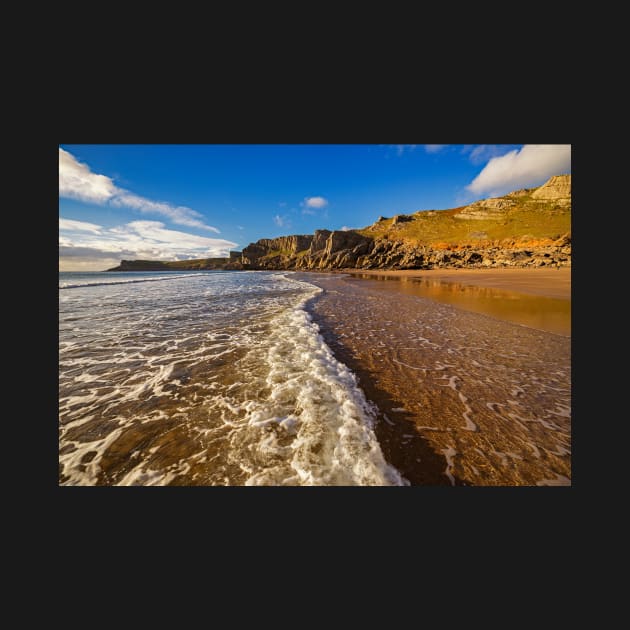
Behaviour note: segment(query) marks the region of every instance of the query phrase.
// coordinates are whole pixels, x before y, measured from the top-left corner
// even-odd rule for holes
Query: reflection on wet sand
[[[351,277],[368,279],[383,286],[408,295],[428,298],[460,308],[538,329],[566,336],[571,336],[571,301],[560,299],[461,283],[416,277],[378,275],[351,273]]]

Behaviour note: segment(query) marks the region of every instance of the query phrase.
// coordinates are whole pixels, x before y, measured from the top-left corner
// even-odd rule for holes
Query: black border
[[[208,98],[187,93],[161,99],[127,98],[118,93],[101,99],[99,112],[70,110],[54,124],[56,139],[48,143],[44,167],[48,184],[39,207],[47,208],[42,265],[46,270],[37,298],[37,311],[44,314],[45,384],[42,410],[37,416],[47,428],[41,476],[54,506],[58,528],[66,541],[77,533],[77,523],[97,529],[104,536],[126,537],[130,526],[137,532],[153,532],[165,542],[173,536],[202,536],[213,544],[222,536],[243,542],[253,535],[256,539],[313,542],[320,538],[354,541],[362,538],[377,546],[397,545],[399,536],[415,550],[421,544],[428,555],[433,541],[463,540],[474,549],[484,544],[492,551],[499,540],[526,550],[535,542],[548,547],[546,554],[565,550],[565,536],[572,527],[572,509],[585,475],[580,466],[582,442],[577,426],[583,421],[581,392],[574,385],[573,422],[573,486],[569,488],[308,488],[71,488],[58,486],[57,385],[57,291],[57,227],[50,209],[58,192],[54,181],[58,144],[103,143],[296,143],[571,143],[572,126],[566,115],[567,99],[557,95],[516,101],[490,88],[474,92],[427,90],[419,101],[416,90],[396,91],[396,84],[334,94],[325,88],[317,98],[304,91],[295,99],[270,89],[260,92],[255,86],[238,92],[236,97],[227,90]],[[578,322],[573,323],[574,338],[582,333]],[[578,184],[578,210],[584,187]]]

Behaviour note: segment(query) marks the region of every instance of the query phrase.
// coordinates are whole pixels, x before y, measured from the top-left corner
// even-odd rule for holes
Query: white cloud
[[[426,152],[429,153],[436,153],[440,151],[445,147],[448,145],[442,144],[425,144],[424,147]]]
[[[117,265],[121,259],[176,260],[213,257],[227,257],[229,250],[235,248],[237,244],[227,240],[200,236],[166,228],[164,223],[156,221],[134,221],[122,226],[111,228],[103,228],[99,226],[100,230],[85,230],[84,225],[95,225],[60,218],[59,255],[60,270],[99,270]],[[84,224],[78,227],[74,224]]]
[[[328,205],[328,201],[326,198],[319,196],[312,197],[305,197],[304,202],[305,207],[309,208],[313,208],[320,209],[325,207]]]
[[[88,202],[103,204],[118,192],[117,188],[109,177],[92,173],[87,165],[79,162],[68,152],[59,147],[59,196],[73,198]]]
[[[314,196],[312,197],[305,197],[303,201],[300,203],[302,215],[320,215],[319,211],[323,211],[320,216],[327,217],[328,215],[327,207],[329,203],[326,198],[319,196]]]
[[[87,222],[67,219],[60,217],[59,220],[59,230],[76,231],[84,231],[93,233],[100,234],[102,230],[102,226],[95,224]]]
[[[488,194],[492,196],[499,196],[516,189],[540,185],[553,175],[567,173],[571,171],[571,145],[525,145],[519,150],[513,150],[502,156],[492,158],[479,174],[466,188],[474,194]]]
[[[278,226],[281,227],[283,227],[285,223],[285,218],[279,215],[275,215],[273,218],[274,223]]]
[[[151,213],[160,214],[169,218],[173,223],[190,227],[195,227],[219,233],[218,229],[202,222],[203,215],[196,211],[183,206],[175,207],[165,202],[158,202],[150,200],[118,187],[113,183],[112,179],[104,175],[92,173],[88,165],[81,163],[71,154],[63,149],[59,148],[59,196],[76,199],[87,202],[102,205],[108,203],[115,206],[132,208],[144,213]]]
[[[340,231],[350,231],[355,229],[344,225],[340,229]]]

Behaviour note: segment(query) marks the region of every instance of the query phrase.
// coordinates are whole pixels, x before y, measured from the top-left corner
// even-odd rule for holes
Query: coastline
[[[322,288],[323,292],[309,303],[308,311],[337,358],[353,371],[361,388],[378,409],[375,431],[386,458],[414,485],[571,485],[571,390],[570,369],[571,338],[462,309],[403,290],[410,282],[375,282],[380,277],[430,278],[441,283],[446,276],[461,282],[461,270],[377,272],[346,271],[302,274],[303,279]],[[522,279],[530,284],[530,296],[536,290],[558,295],[562,273],[555,284],[546,277],[559,271],[554,269],[539,275],[539,270],[523,270]],[[487,290],[481,283],[499,284],[516,275],[496,270],[473,270],[465,280]]]

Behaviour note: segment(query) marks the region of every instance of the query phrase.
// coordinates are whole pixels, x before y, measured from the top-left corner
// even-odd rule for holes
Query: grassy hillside
[[[422,245],[435,246],[453,245],[458,246],[483,242],[508,239],[525,239],[536,240],[555,239],[571,230],[571,207],[553,202],[543,202],[532,199],[531,193],[522,195],[513,200],[514,206],[486,212],[488,218],[468,219],[461,218],[471,206],[439,211],[421,211],[411,215],[404,215],[378,221],[373,225],[358,231],[365,236],[376,238],[386,238],[392,240],[408,240]]]

